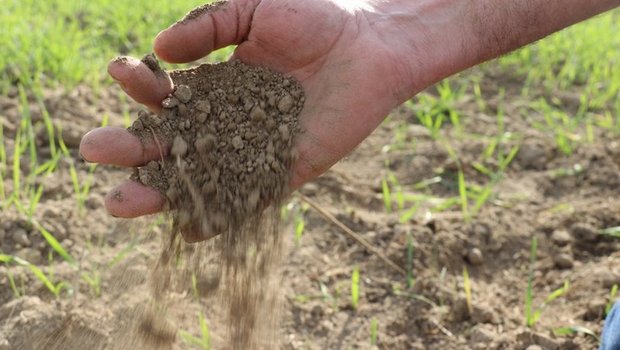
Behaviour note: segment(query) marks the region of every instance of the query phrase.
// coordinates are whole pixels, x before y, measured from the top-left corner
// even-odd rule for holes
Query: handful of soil
[[[172,145],[169,156],[160,159],[135,170],[131,178],[164,193],[173,212],[174,232],[181,232],[187,241],[201,241],[226,232],[235,232],[249,219],[257,217],[267,205],[280,201],[287,193],[290,167],[296,156],[292,142],[299,129],[298,116],[305,102],[302,87],[293,79],[264,68],[250,66],[237,61],[215,64],[206,64],[190,69],[169,72],[176,90],[162,102],[163,110],[158,114],[143,112],[128,130],[143,139],[153,138],[158,145]],[[142,60],[157,74],[167,74],[160,69],[154,56],[150,55]]]

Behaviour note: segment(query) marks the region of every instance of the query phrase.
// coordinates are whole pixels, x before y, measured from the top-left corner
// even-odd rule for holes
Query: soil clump
[[[281,253],[278,225],[279,204],[289,191],[287,187],[291,166],[296,156],[293,146],[294,137],[299,131],[298,116],[305,102],[303,90],[293,79],[267,69],[249,66],[237,60],[224,63],[203,65],[190,69],[169,72],[176,90],[162,101],[162,110],[159,114],[143,112],[128,130],[146,142],[154,142],[160,147],[161,158],[135,170],[132,179],[161,192],[172,210],[173,224],[169,245],[165,246],[153,275],[152,294],[156,304],[163,305],[166,291],[170,288],[174,265],[180,253],[190,251],[199,257],[185,256],[189,260],[218,256],[218,304],[224,308],[227,332],[224,347],[235,349],[250,349],[273,348],[276,340],[278,287],[273,273],[278,264]],[[214,243],[187,250],[178,239],[179,232],[187,242],[195,242],[217,237]],[[153,56],[148,56],[143,60],[155,74],[164,74]],[[171,146],[167,155],[164,145]]]

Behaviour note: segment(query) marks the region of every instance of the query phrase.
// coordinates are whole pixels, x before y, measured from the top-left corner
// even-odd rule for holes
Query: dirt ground
[[[404,268],[407,262],[408,236],[412,237],[414,286],[407,290],[405,279],[309,208],[305,213],[305,233],[297,243],[291,219],[283,227],[287,247],[282,268],[283,322],[280,332],[281,349],[371,349],[371,324],[377,324],[377,349],[525,349],[536,343],[543,349],[596,349],[597,341],[587,334],[556,336],[550,331],[559,327],[583,326],[599,334],[611,286],[620,283],[620,241],[598,234],[602,228],[620,226],[620,143],[616,136],[597,131],[593,143],[581,145],[571,156],[561,154],[550,135],[531,129],[532,123],[543,118],[541,112],[525,107],[521,80],[490,68],[485,71],[481,87],[487,106],[482,110],[470,94],[455,104],[467,134],[494,136],[497,131],[495,115],[500,107],[505,111],[506,130],[523,136],[521,150],[496,187],[492,198],[470,222],[463,221],[459,207],[428,215],[422,210],[410,220],[401,224],[398,214],[385,213],[380,180],[391,170],[402,184],[411,184],[440,175],[444,180],[424,191],[435,196],[458,196],[456,166],[441,143],[433,140],[427,130],[417,124],[410,110],[402,106],[353,153],[320,178],[300,190]],[[43,179],[45,190],[35,216],[79,262],[79,270],[56,257],[49,258],[50,247],[26,219],[11,208],[0,212],[0,252],[24,257],[67,285],[57,300],[25,267],[0,267],[0,349],[117,349],[121,339],[136,337],[127,326],[149,297],[149,275],[168,229],[160,216],[127,221],[108,216],[103,207],[103,195],[130,173],[127,169],[97,167],[91,192],[81,212],[75,202],[68,161],[62,160],[57,174]],[[101,122],[102,115],[110,115],[110,124],[122,125],[124,112],[115,86],[95,92],[83,86],[69,92],[48,91],[45,103],[53,119],[63,126],[63,135],[82,178],[87,176],[87,165],[80,160],[77,149],[81,135]],[[190,276],[178,275],[179,284],[167,297],[175,303],[166,316],[175,327],[199,336],[199,313],[204,310],[216,350],[221,327],[208,316],[217,305],[209,304],[209,295],[198,297],[192,291]],[[570,281],[568,293],[547,305],[534,328],[525,329],[523,307],[529,269],[530,241],[535,236],[539,240],[538,259],[535,266],[534,299],[537,307],[549,293]],[[471,165],[480,158],[487,142],[484,137],[458,137],[449,125],[442,132],[460,157],[467,181],[483,183],[484,179]],[[17,90],[0,97],[0,116],[10,150],[19,118]],[[570,90],[553,92],[558,104],[571,115],[579,107],[579,94]],[[360,301],[356,309],[351,303],[351,275],[355,266],[360,268]],[[472,313],[468,311],[462,271],[467,266],[472,284]],[[41,158],[49,157],[45,129],[37,133]],[[396,132],[412,147],[394,147],[387,153],[385,146],[394,144]],[[86,282],[85,275],[101,277],[101,292]],[[201,276],[196,289],[209,293],[209,276]],[[550,95],[542,89],[531,89],[527,100]],[[177,334],[172,349],[191,349]],[[42,118],[33,101],[33,120]],[[10,287],[10,278],[15,281],[19,296]],[[130,113],[135,116],[139,106],[131,105]],[[500,87],[506,90],[502,101],[499,96]],[[203,244],[191,247],[199,252]]]

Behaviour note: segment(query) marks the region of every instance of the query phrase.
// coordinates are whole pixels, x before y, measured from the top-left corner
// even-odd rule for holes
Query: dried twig
[[[321,215],[325,219],[341,229],[343,232],[365,248],[371,253],[375,255],[399,273],[406,276],[407,274],[406,270],[399,266],[387,257],[370,243],[358,234],[353,231],[327,211],[306,196],[300,193],[295,193],[299,198],[306,203]]]

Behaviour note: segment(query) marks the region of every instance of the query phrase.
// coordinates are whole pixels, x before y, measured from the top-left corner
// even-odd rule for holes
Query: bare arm
[[[416,53],[413,65],[421,64],[428,74],[411,80],[408,92],[409,97],[444,78],[486,61],[500,56],[534,42],[564,28],[619,6],[620,0],[486,0],[482,1],[460,0],[424,0],[420,1],[394,0],[392,1],[375,1],[377,11],[394,23],[398,24],[399,29],[409,26],[408,45],[412,48],[423,48]]]

